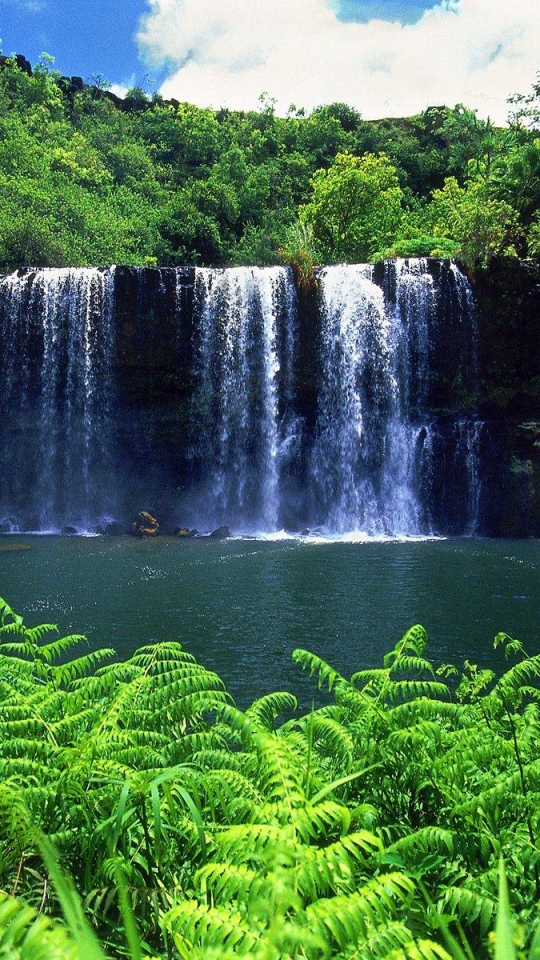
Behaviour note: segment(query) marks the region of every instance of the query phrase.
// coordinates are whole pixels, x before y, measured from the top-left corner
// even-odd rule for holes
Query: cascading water
[[[280,467],[289,447],[291,419],[286,408],[291,401],[295,311],[294,288],[290,271],[284,268],[196,269],[194,294],[198,333],[195,370],[197,384],[194,399],[197,437],[195,455],[201,464],[203,493],[198,506],[199,517],[208,525],[231,523],[244,530],[274,531],[278,528],[280,507]]]
[[[371,265],[326,267],[320,274],[322,328],[321,333],[322,384],[311,464],[312,520],[332,532],[360,531],[370,535],[415,535],[433,532],[429,504],[434,482],[434,440],[426,406],[431,392],[433,337],[438,315],[438,293],[427,259],[386,261],[381,286],[374,281],[374,269]],[[463,425],[453,443],[456,457],[465,461],[472,487],[476,484],[478,444],[462,442]],[[471,306],[466,280],[452,264],[452,281],[458,292],[460,320]],[[477,495],[468,493],[471,508],[467,528],[475,527],[471,516],[478,513]]]
[[[44,269],[5,277],[0,284],[0,351],[5,360],[2,375],[1,411],[3,457],[5,464],[0,481],[0,517],[5,527],[16,529],[53,530],[68,526],[79,531],[91,530],[115,511],[115,484],[109,439],[114,389],[113,380],[114,325],[113,320],[114,269]]]
[[[319,295],[298,300],[291,270],[282,267],[194,268],[41,269],[21,271],[0,281],[0,530],[98,530],[109,516],[127,523],[142,509],[153,508],[166,523],[195,526],[203,531],[225,524],[238,534],[321,527],[332,534],[356,531],[369,535],[472,534],[480,530],[482,514],[480,448],[485,445],[474,396],[478,377],[477,334],[471,288],[455,264],[410,258],[376,265],[327,266],[318,275]]]
[[[415,438],[406,417],[409,403],[410,379],[405,376],[409,363],[408,351],[404,349],[403,325],[399,309],[389,311],[382,289],[374,283],[372,265],[325,267],[320,276],[322,308],[322,386],[312,464],[316,518],[329,529],[336,532],[361,531],[370,534],[419,533],[420,508],[412,477]]]
[[[481,494],[480,455],[480,446],[484,422],[477,420],[461,420],[456,423],[457,437],[457,445],[456,452],[458,460],[462,460],[465,468],[467,497],[466,508],[466,523],[464,531],[467,535],[472,536],[478,533],[480,518]]]

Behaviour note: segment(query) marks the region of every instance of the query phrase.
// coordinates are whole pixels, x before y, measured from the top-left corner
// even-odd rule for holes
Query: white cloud
[[[379,19],[364,24],[338,21],[328,0],[147,0],[150,9],[141,22],[138,40],[143,56],[154,66],[169,63],[172,72],[162,87],[162,95],[213,107],[253,108],[263,90],[277,99],[280,111],[284,113],[291,102],[309,109],[323,103],[342,100],[359,109],[365,118],[409,115],[431,105],[464,103],[502,123],[507,115],[506,98],[514,92],[527,92],[540,67],[540,0],[445,0],[424,14],[419,21],[408,26]]]
[[[108,88],[109,91],[123,100],[130,87],[125,85],[119,84],[111,84]]]
[[[34,13],[40,12],[46,8],[46,0],[0,0],[2,4],[19,7],[23,11]]]

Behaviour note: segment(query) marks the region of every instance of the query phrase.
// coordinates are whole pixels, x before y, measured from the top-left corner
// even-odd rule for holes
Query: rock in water
[[[109,521],[104,527],[101,532],[103,536],[114,537],[121,536],[125,534],[126,530],[124,526],[120,523],[116,521]]]
[[[130,531],[133,536],[142,537],[155,537],[159,531],[159,522],[149,511],[140,511],[137,518],[133,523]]]
[[[211,532],[209,535],[210,538],[219,539],[226,539],[231,538],[231,532],[229,526],[223,525]]]

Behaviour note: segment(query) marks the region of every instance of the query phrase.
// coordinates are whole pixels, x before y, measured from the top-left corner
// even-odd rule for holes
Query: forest
[[[369,261],[392,256],[457,256],[472,273],[496,255],[534,256],[540,252],[540,80],[510,100],[508,127],[498,128],[469,108],[435,106],[411,118],[366,121],[344,102],[321,106],[308,115],[292,104],[286,117],[277,116],[273,99],[263,92],[258,112],[202,109],[187,103],[168,102],[135,86],[120,103],[109,94],[103,77],[74,89],[64,84],[50,56],[44,54],[32,71],[21,70],[15,58],[4,58],[0,76],[0,267],[5,271],[21,266],[149,265],[293,265],[299,278],[309,278],[313,264]]]

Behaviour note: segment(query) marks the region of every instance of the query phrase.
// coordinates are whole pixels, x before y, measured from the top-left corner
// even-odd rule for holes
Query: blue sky
[[[251,108],[264,90],[277,99],[282,112],[293,102],[308,109],[321,103],[344,99],[368,117],[411,114],[433,104],[464,102],[503,123],[508,95],[529,89],[540,66],[540,0],[297,0],[0,0],[0,34],[4,53],[22,52],[34,63],[43,50],[54,56],[59,71],[87,79],[99,73],[116,86],[139,85],[203,105]]]
[[[418,20],[424,11],[436,5],[437,0],[386,0],[339,0],[336,10],[340,19],[347,21],[367,22],[372,19],[396,19],[403,23],[412,23]]]
[[[145,7],[143,0],[44,0],[26,3],[22,0],[0,0],[0,34],[4,54],[22,53],[34,63],[43,51],[55,56],[57,68],[65,75],[81,75],[85,79],[94,74],[101,74],[112,82],[122,82],[134,74],[140,81],[147,70],[139,58],[135,38],[139,18]]]
[[[0,36],[4,53],[23,53],[33,64],[44,51],[55,57],[55,66],[65,75],[79,75],[86,79],[100,73],[112,83],[122,84],[133,80],[138,83],[158,83],[165,78],[165,71],[155,66],[150,70],[139,54],[136,38],[140,18],[149,9],[145,0],[0,0]],[[404,23],[415,22],[425,10],[435,5],[435,0],[337,0],[332,6],[340,20],[366,22],[373,18],[397,19]]]

